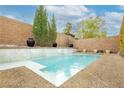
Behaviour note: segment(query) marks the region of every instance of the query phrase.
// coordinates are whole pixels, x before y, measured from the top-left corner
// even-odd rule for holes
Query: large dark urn
[[[34,47],[35,43],[34,39],[32,38],[28,38],[27,41],[27,46],[32,47]]]
[[[73,44],[69,44],[69,47],[73,47]]]
[[[53,43],[52,47],[53,45],[53,47],[57,47],[57,43]]]

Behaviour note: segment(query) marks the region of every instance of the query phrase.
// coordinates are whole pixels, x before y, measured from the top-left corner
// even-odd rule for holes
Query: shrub
[[[124,16],[123,19],[120,31],[120,53],[124,55]]]

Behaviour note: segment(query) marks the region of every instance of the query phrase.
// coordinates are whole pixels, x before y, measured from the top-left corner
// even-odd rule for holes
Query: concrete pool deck
[[[105,88],[103,87],[110,88],[124,88],[124,59],[118,55],[116,54],[105,54],[99,59],[95,62],[90,65],[86,68],[78,73],[70,79],[60,86],[58,87],[67,88],[85,88],[83,87],[89,88],[93,88],[91,87],[98,88]],[[0,87],[22,87],[26,88],[28,87],[46,88],[50,88],[54,87],[55,89],[55,86],[46,80],[29,69],[25,67],[17,67],[19,68],[14,68],[6,70],[1,70],[0,73]]]

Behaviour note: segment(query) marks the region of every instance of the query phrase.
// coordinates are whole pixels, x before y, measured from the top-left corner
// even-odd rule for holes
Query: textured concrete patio
[[[110,54],[112,55],[107,54],[109,55],[103,55],[103,57],[87,67],[87,68],[83,70],[77,74],[71,79],[64,83],[61,87],[96,87],[94,88],[99,87],[119,87],[117,88],[122,87],[124,87],[124,59],[122,58],[118,55]]]
[[[81,71],[63,84],[59,87],[72,88],[72,87],[77,88],[85,88],[83,87],[89,88],[93,87],[97,88],[97,87],[101,88],[108,87],[108,88],[113,87],[118,87],[116,88],[123,87],[124,89],[124,59],[118,55],[114,54],[104,54],[100,59],[93,63],[83,70]],[[46,88],[55,87],[55,86],[51,84],[51,83],[39,76],[35,73],[29,69],[25,67],[18,67],[20,68],[15,68],[7,70],[0,71],[0,87],[37,87]]]
[[[22,88],[30,88],[34,87],[32,88],[40,87],[44,88],[49,87],[56,87],[44,79],[40,76],[39,76],[35,73],[29,69],[25,67],[19,67],[17,68],[10,69],[8,70],[0,71],[0,87],[14,88],[12,87],[16,88],[20,87],[20,88],[24,87]]]

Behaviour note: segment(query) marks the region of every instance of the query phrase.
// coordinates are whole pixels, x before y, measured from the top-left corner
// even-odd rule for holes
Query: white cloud
[[[123,13],[115,12],[106,12],[105,15],[108,19],[112,20],[115,19],[116,20],[120,20],[121,17],[122,19]]]
[[[14,16],[10,15],[6,15],[4,16],[9,18],[19,20]]]
[[[5,17],[16,20],[23,22],[25,22],[25,20],[21,18],[16,17],[12,15],[4,15]]]
[[[57,15],[66,16],[70,17],[69,16],[73,17],[72,16],[78,17],[81,16],[85,13],[89,11],[85,6],[75,6],[70,5],[66,6],[45,6],[48,12],[55,13]]]
[[[106,23],[106,31],[108,32],[109,36],[111,36],[119,34],[120,29],[123,15],[123,13],[115,12],[106,12],[104,16],[102,17],[105,19]]]
[[[69,6],[45,6],[46,10],[47,8],[48,13],[52,14],[53,12],[55,14],[57,21],[57,28],[59,29],[56,29],[60,32],[61,31],[62,32],[67,22],[72,22],[73,25],[75,25],[82,20],[88,17],[89,15],[88,16],[89,10],[88,8],[84,6],[80,6],[76,5],[77,6],[71,5],[67,5]]]
[[[74,21],[74,22],[79,23],[81,21],[86,19],[90,17],[96,17],[97,16],[96,13],[91,12],[91,13],[86,14],[83,16],[82,16]]]

